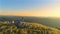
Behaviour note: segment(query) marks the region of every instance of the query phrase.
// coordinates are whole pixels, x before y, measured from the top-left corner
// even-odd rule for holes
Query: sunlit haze
[[[44,17],[60,17],[60,0],[0,0],[1,1],[0,4],[0,15],[6,15],[19,16],[31,16]]]

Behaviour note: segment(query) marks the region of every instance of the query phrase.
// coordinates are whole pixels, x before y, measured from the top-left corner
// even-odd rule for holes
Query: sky
[[[60,17],[60,0],[0,0],[0,15],[10,15],[15,16],[13,15],[18,16],[37,16],[42,17],[40,16],[45,17]]]

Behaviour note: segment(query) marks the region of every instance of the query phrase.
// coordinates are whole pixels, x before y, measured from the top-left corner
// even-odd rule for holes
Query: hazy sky
[[[0,0],[0,15],[11,15],[24,16],[37,16],[50,17],[60,17],[60,0]]]

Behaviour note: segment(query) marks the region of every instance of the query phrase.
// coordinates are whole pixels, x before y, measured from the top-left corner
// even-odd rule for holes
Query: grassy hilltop
[[[46,26],[41,24],[35,23],[22,22],[20,23],[23,25],[27,25],[27,27],[23,27],[17,28],[17,26],[13,24],[9,24],[5,23],[6,24],[2,23],[0,25],[1,25],[0,28],[0,34],[60,34],[60,31],[58,29]]]
[[[32,17],[22,17],[24,18],[17,16],[12,16],[14,17],[10,16],[2,16],[4,17],[0,17],[0,34],[60,34],[60,30],[57,28],[52,27],[45,25],[41,23],[40,24],[41,20],[43,20],[42,22],[44,22],[44,20],[42,19],[40,18],[41,19],[39,23],[38,19],[39,21],[39,18]],[[19,28],[16,24],[15,26],[15,23],[13,23],[11,22],[11,23],[7,21],[11,21],[17,20],[17,19],[21,21],[20,23],[20,27]],[[46,20],[47,20],[47,19],[46,18]]]

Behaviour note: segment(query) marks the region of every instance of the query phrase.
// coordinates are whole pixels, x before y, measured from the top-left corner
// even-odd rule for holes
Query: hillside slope
[[[24,30],[24,27],[26,31],[25,32],[27,32],[28,34],[32,33],[31,34],[60,34],[60,31],[58,29],[50,27],[41,24],[38,24],[38,23],[28,23],[28,22],[22,22],[21,24],[22,24],[22,26],[24,26],[22,29]],[[28,31],[32,31],[28,33]],[[24,25],[25,25],[25,26]]]
[[[41,24],[35,23],[23,22],[22,21],[19,25],[21,26],[19,27],[14,24],[9,24],[11,23],[8,24],[4,23],[6,24],[1,24],[0,22],[0,34],[60,34],[60,30],[59,30],[55,28],[49,27]],[[18,28],[17,29],[17,27],[18,27]]]

